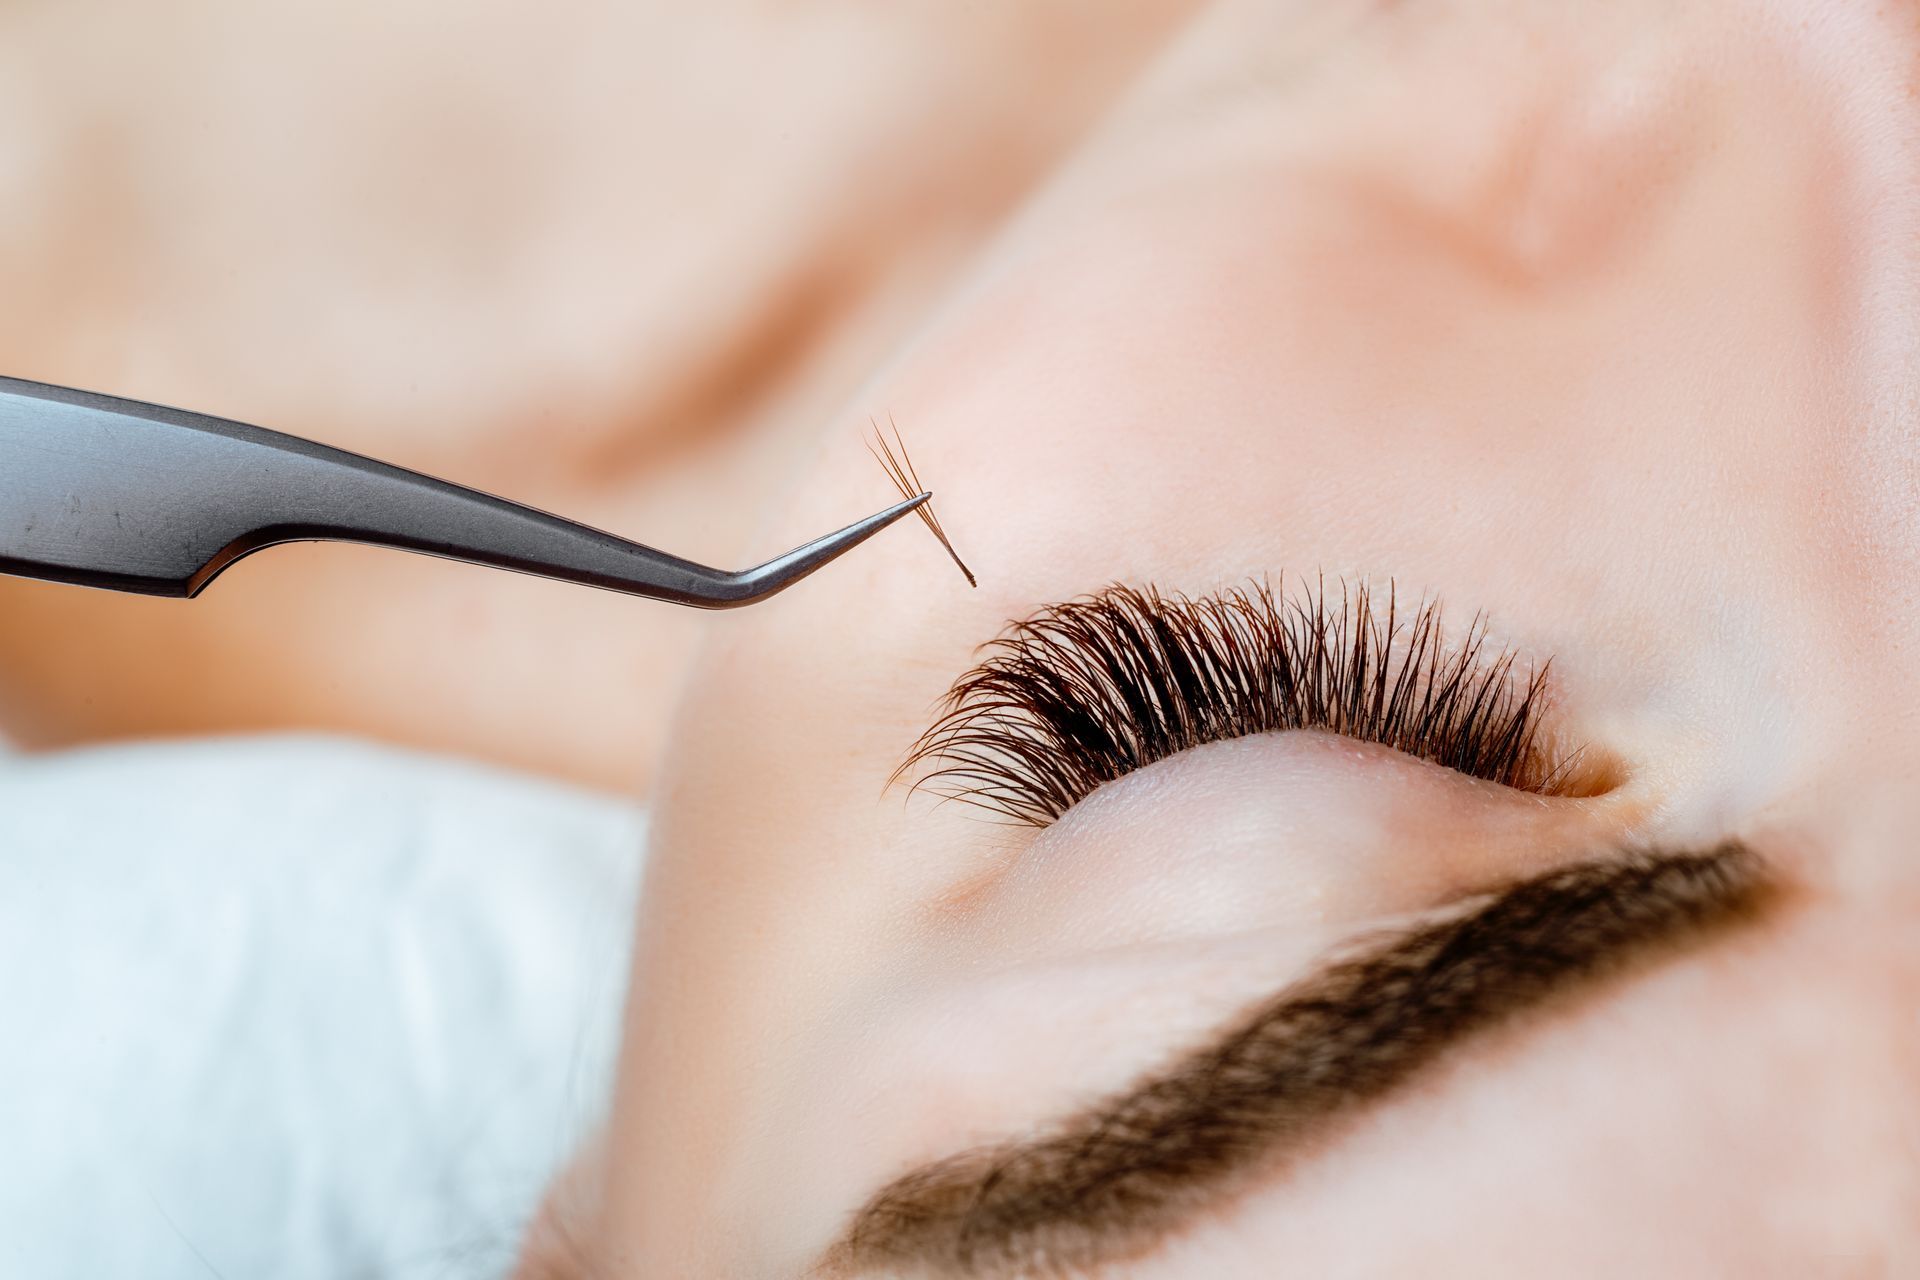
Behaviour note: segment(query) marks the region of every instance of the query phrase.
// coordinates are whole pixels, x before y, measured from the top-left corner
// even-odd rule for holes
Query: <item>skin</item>
[[[613,1276],[795,1276],[894,1174],[1118,1088],[1359,931],[1615,844],[1748,840],[1794,889],[1767,922],[1475,1042],[1322,1147],[1116,1275],[1422,1274],[1902,1274],[1920,1265],[1916,892],[1916,424],[1916,27],[1910,7],[1839,3],[1298,5],[1263,0],[1215,7],[1175,43],[1185,4],[1048,8],[1002,23],[980,5],[876,28],[871,9],[827,5],[804,55],[767,6],[588,7],[530,32],[508,7],[463,6],[457,44],[430,8],[379,30],[210,5],[183,39],[180,15],[27,3],[1,14],[7,371],[231,414],[369,451],[718,560],[746,561],[875,508],[890,492],[854,438],[867,414],[893,412],[982,588],[968,593],[936,547],[905,525],[782,600],[715,622],[558,587],[348,549],[284,549],[244,566],[193,607],[0,582],[0,720],[27,742],[284,725],[340,727],[618,786],[644,782],[670,739],[620,1079],[607,1132],[556,1187],[526,1260]],[[1555,727],[1620,768],[1606,795],[1547,804],[1315,734],[1201,749],[1104,789],[1042,835],[880,790],[946,684],[1005,620],[1117,579],[1195,590],[1286,569],[1397,583],[1488,615],[1499,641],[1556,661]],[[1103,115],[1102,130],[982,257],[981,242]]]
[[[805,588],[711,630],[686,689],[660,789],[617,1090],[606,1134],[552,1196],[525,1265],[608,1277],[802,1275],[868,1195],[914,1164],[1014,1133],[1129,1081],[1358,932],[1514,876],[1621,846],[1747,841],[1791,889],[1766,920],[1471,1042],[1320,1147],[1114,1276],[1421,1275],[1885,1275],[1920,1267],[1920,984],[1919,777],[1920,432],[1912,391],[1920,313],[1920,124],[1911,89],[1920,36],[1912,11],[1859,4],[1246,4],[1210,10],[983,259],[925,328],[822,428],[773,541],[795,540],[884,491],[849,424],[892,411],[981,589],[969,592],[924,533],[903,525]],[[1318,734],[1203,747],[1102,789],[1046,832],[991,826],[966,808],[880,790],[945,686],[1006,620],[1119,579],[1195,591],[1282,569],[1325,572],[1444,597],[1458,626],[1483,609],[1499,642],[1554,662],[1553,726],[1617,768],[1605,794],[1547,802]]]
[[[0,9],[0,370],[256,422],[503,494],[712,564],[742,568],[791,548],[759,525],[808,437],[948,284],[961,263],[1133,75],[1192,0],[1130,0],[1121,6],[950,6],[924,12],[870,4],[581,0],[536,10],[503,1],[287,9],[218,0],[181,12],[26,0]],[[137,735],[320,727],[474,756],[625,791],[650,784],[670,705],[703,629],[700,616],[592,591],[355,548],[302,545],[243,562],[192,606],[0,579],[0,731],[33,748]],[[809,539],[878,509],[879,487],[800,536]]]

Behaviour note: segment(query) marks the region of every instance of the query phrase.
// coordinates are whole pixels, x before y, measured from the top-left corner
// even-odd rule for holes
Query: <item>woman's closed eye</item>
[[[1542,729],[1548,667],[1521,670],[1512,651],[1489,651],[1484,623],[1477,617],[1457,645],[1447,643],[1436,606],[1424,604],[1402,618],[1390,587],[1384,606],[1375,606],[1367,589],[1314,583],[1283,597],[1262,581],[1198,597],[1116,584],[1076,601],[1048,607],[1009,628],[947,693],[938,716],[893,777],[915,776],[914,787],[989,809],[1021,823],[1046,826],[1098,787],[1188,748],[1256,734],[1313,728],[1388,747],[1487,781],[1543,795],[1590,794],[1602,785],[1579,751],[1554,751]]]

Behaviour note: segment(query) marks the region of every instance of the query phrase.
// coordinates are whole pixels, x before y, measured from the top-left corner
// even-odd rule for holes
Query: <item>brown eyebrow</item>
[[[1761,861],[1740,844],[1727,844],[1704,853],[1616,855],[1542,874],[1481,897],[1447,918],[1398,930],[1323,968],[1251,1010],[1208,1045],[1034,1138],[975,1148],[904,1174],[871,1197],[818,1267],[829,1275],[909,1266],[943,1276],[1062,1272],[1138,1256],[1190,1221],[1198,1211],[1234,1194],[1342,1117],[1385,1095],[1467,1036],[1593,979],[1755,916],[1772,890]]]

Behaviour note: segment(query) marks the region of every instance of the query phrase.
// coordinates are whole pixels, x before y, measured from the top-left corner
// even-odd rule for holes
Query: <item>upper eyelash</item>
[[[1399,616],[1391,586],[1382,614],[1363,585],[1330,598],[1324,582],[1282,602],[1264,579],[1198,598],[1117,584],[1016,623],[984,649],[987,656],[948,691],[934,724],[919,738],[891,781],[920,770],[914,785],[1036,826],[1048,824],[1100,785],[1192,746],[1259,733],[1316,727],[1389,747],[1503,785],[1543,794],[1563,794],[1574,757],[1549,761],[1539,735],[1547,665],[1517,676],[1513,652],[1487,653],[1485,621],[1477,615],[1458,646],[1444,643],[1437,606],[1424,602],[1409,621]]]

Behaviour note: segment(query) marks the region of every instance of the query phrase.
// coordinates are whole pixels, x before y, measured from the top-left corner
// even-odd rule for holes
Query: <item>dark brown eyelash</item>
[[[912,498],[925,491],[913,466],[897,426],[890,415],[889,420],[894,442],[899,451],[897,456],[876,421],[868,421],[873,434],[867,442],[868,450],[883,467],[903,498]],[[939,541],[973,588],[978,586],[976,577],[958,555],[933,509],[932,501],[928,502],[916,509],[916,514]]]
[[[1548,668],[1518,674],[1513,652],[1487,653],[1485,621],[1477,616],[1458,646],[1445,644],[1436,605],[1422,604],[1409,620],[1399,616],[1391,587],[1383,611],[1376,608],[1366,587],[1312,583],[1283,601],[1264,580],[1197,598],[1118,584],[1019,621],[986,647],[986,657],[950,689],[932,726],[916,743],[892,780],[918,773],[913,787],[982,807],[1024,824],[1045,825],[1104,783],[1193,746],[1254,734],[1313,728],[1381,744],[1475,777],[1543,795],[1568,792],[1573,756],[1553,763],[1543,748],[1539,726]]]

